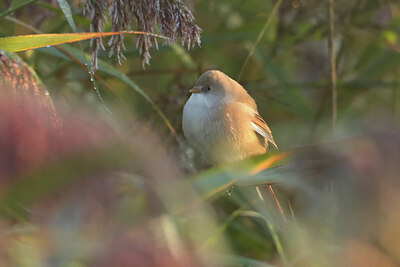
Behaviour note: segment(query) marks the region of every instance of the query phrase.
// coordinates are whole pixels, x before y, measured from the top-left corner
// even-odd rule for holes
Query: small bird
[[[182,124],[184,134],[189,144],[201,155],[205,162],[214,165],[237,161],[253,155],[262,154],[266,152],[269,143],[277,149],[277,146],[274,140],[270,129],[267,124],[259,114],[254,100],[242,86],[222,72],[217,70],[213,70],[203,73],[197,80],[194,87],[188,91],[192,94],[184,106],[183,113]]]

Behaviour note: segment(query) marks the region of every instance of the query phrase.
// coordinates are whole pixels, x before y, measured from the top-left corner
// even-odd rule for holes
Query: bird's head
[[[198,99],[199,101],[206,102],[208,106],[218,107],[224,104],[234,102],[238,102],[245,103],[252,107],[255,106],[254,101],[248,94],[246,90],[237,82],[222,72],[217,70],[211,70],[207,71],[200,76],[196,82],[193,88],[188,91],[192,94],[192,100]]]
[[[195,84],[193,88],[188,91],[193,94],[198,94],[205,98],[212,99],[215,101],[220,101],[228,97],[230,98],[235,95],[237,90],[244,90],[239,84],[230,78],[222,72],[217,70],[211,70],[202,74],[198,79]]]

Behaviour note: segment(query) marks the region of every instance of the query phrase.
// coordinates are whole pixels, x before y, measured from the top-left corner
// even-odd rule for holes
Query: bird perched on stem
[[[192,94],[184,106],[182,123],[184,134],[187,140],[202,157],[206,162],[213,165],[237,161],[253,155],[265,153],[270,142],[277,150],[277,146],[274,140],[270,129],[267,124],[259,114],[254,100],[241,85],[222,72],[217,70],[212,70],[204,73],[199,77],[194,86],[189,92]]]

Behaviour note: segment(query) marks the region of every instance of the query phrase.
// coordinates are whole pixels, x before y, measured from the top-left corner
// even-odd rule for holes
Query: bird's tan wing
[[[258,113],[255,113],[255,115],[250,122],[250,124],[253,130],[265,138],[273,145],[275,149],[279,149],[278,148],[273,138],[272,133],[266,122],[263,119]]]

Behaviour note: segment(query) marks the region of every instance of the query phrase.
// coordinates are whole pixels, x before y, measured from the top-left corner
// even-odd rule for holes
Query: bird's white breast
[[[208,101],[207,97],[201,94],[192,94],[188,100],[184,107],[183,114],[182,124],[184,133],[186,137],[191,142],[197,143],[201,141],[202,137],[205,133],[205,126],[211,123],[213,118],[213,113],[211,109],[212,104]]]

